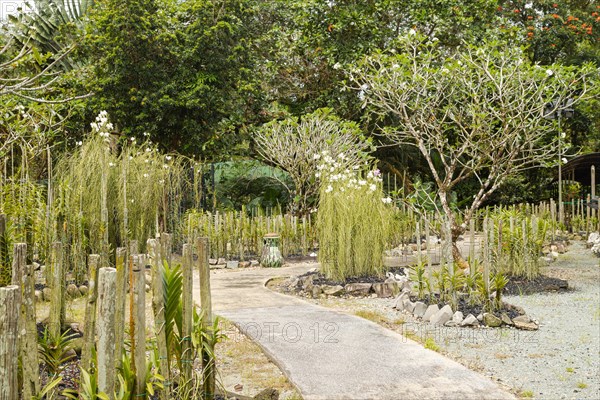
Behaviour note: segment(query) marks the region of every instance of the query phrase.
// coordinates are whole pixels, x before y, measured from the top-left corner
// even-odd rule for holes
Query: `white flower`
[[[145,163],[149,163],[150,161],[151,160],[147,159],[146,158]]]
[[[116,165],[112,162],[109,162],[109,167],[113,167]]]
[[[164,169],[168,169],[170,167],[166,164],[164,164],[163,167]]]
[[[369,191],[374,191],[376,190],[376,186],[375,184],[371,184],[369,187]]]
[[[367,178],[372,179],[374,176],[372,171],[369,171],[367,175]]]
[[[345,191],[344,187],[340,187],[340,191],[343,192]]]
[[[366,180],[359,180],[358,183],[361,187],[362,186],[366,185],[367,181],[366,183]]]
[[[385,204],[390,204],[392,201],[393,200],[389,197],[384,197],[386,198],[382,198],[382,202]]]
[[[146,132],[144,132],[143,135],[144,136],[146,137],[150,135]]]
[[[84,143],[82,141],[78,141],[77,140],[76,145],[80,146]]]
[[[553,75],[553,71],[551,69],[547,69],[546,71],[546,75],[548,76],[552,76]]]
[[[164,184],[165,181],[162,179],[160,181],[159,179],[159,184]]]
[[[314,154],[313,159],[315,160],[319,160],[321,156],[320,154]]]
[[[409,31],[409,35],[414,36],[416,34],[416,30],[411,28]]]
[[[142,175],[146,178],[149,177],[149,174],[145,173]]]
[[[569,161],[567,159],[563,157],[562,159],[562,163],[566,163]]]
[[[130,141],[133,142],[137,141],[136,140],[135,137],[130,137]]]
[[[172,158],[172,156],[168,155],[166,157],[167,162],[168,160],[169,162]]]
[[[315,175],[316,178],[320,178],[321,177],[321,173],[320,172],[316,172]]]
[[[337,70],[341,68],[341,64],[338,62],[337,62],[333,65],[333,69]]]
[[[338,158],[342,159],[340,160],[345,160],[346,158],[345,154],[344,153],[340,153],[339,155],[338,153]]]
[[[333,191],[333,187],[330,185],[329,184],[325,191],[325,193],[329,193]]]
[[[146,152],[151,152],[151,149],[150,148],[146,148],[145,151]]]
[[[565,132],[561,132],[560,135],[561,138],[566,138],[566,133]]]

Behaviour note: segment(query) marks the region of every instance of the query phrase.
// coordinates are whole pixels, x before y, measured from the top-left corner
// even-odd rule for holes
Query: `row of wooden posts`
[[[117,248],[116,253],[116,268],[101,265],[108,262],[93,254],[88,257],[88,290],[85,313],[83,347],[80,367],[89,372],[93,362],[96,366],[98,377],[98,389],[112,396],[116,386],[117,369],[121,368],[125,326],[127,290],[129,288],[130,309],[129,330],[131,345],[132,370],[136,376],[135,393],[136,398],[146,398],[145,376],[146,372],[146,290],[145,269],[148,264],[152,272],[152,301],[154,317],[154,328],[160,359],[160,373],[165,379],[164,388],[161,392],[161,399],[170,399],[171,379],[165,331],[165,309],[161,269],[164,262],[171,263],[171,235],[162,233],[160,240],[152,239],[147,241],[148,254],[138,254],[138,242],[131,241],[128,248]],[[34,285],[35,281],[33,266],[26,263],[27,244],[15,244],[12,268],[12,285],[0,288],[0,400],[16,400],[20,398],[30,398],[40,391]],[[189,357],[192,351],[194,249],[198,257],[196,263],[199,273],[203,328],[209,333],[213,322],[209,275],[209,244],[207,238],[198,238],[194,244],[183,244],[182,271],[183,278],[182,301],[183,317],[182,336],[184,349],[183,354]],[[60,334],[65,318],[65,302],[64,271],[61,261],[62,244],[56,241],[52,246],[50,266],[52,279],[50,285],[52,296],[48,326],[50,334],[56,337]],[[204,393],[214,393],[214,370],[209,357],[202,353]],[[192,376],[192,363],[183,363],[183,377],[188,382]],[[22,363],[22,386],[18,385],[18,359]],[[92,359],[96,347],[97,361]]]

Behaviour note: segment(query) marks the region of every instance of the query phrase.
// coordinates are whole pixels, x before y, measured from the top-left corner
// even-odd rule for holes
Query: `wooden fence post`
[[[147,249],[150,260],[149,260],[152,270],[152,301],[154,316],[154,329],[159,353],[160,371],[165,380],[164,385],[164,389],[161,393],[161,399],[168,399],[170,395],[171,377],[168,356],[165,326],[166,321],[165,316],[164,290],[163,285],[163,268],[161,253],[161,244],[155,239],[149,239],[147,242]]]
[[[18,381],[18,324],[20,304],[20,288],[13,284],[12,286],[0,287],[0,399],[5,400],[19,400]]]
[[[115,350],[114,354],[115,360],[115,366],[117,369],[122,367],[122,359],[124,332],[127,285],[127,248],[121,247],[116,249],[116,278],[115,311]]]
[[[190,244],[183,244],[182,270],[183,277],[182,300],[182,318],[183,344],[182,357],[184,381],[187,382],[191,379],[192,364],[194,359],[193,348],[191,341],[192,336],[193,320],[193,246]]]
[[[131,337],[131,342],[133,369],[136,377],[135,382],[134,395],[135,399],[146,398],[145,378],[146,370],[146,360],[145,345],[146,341],[145,306],[145,282],[143,256],[139,255],[134,255],[132,264],[131,277],[132,292],[131,307],[132,311],[130,317],[132,322]]]
[[[82,355],[80,364],[82,369],[89,372],[92,364],[92,355],[95,344],[96,305],[98,290],[97,285],[98,269],[100,261],[100,255],[94,254],[88,256],[88,291],[85,312]]]
[[[98,283],[98,321],[97,326],[98,340],[97,359],[98,389],[111,397],[114,392],[116,371],[115,366],[115,305],[116,279],[117,271],[113,268],[106,267],[99,270]]]
[[[52,293],[51,299],[49,319],[49,326],[50,332],[53,337],[59,337],[61,333],[61,329],[64,321],[63,307],[64,297],[64,274],[62,262],[63,257],[62,250],[62,244],[59,242],[52,243],[50,262],[51,262],[51,276],[52,280],[50,285]]]
[[[0,214],[0,285],[4,285],[10,283],[10,274],[8,262],[9,255],[8,252],[8,243],[6,235],[6,222],[7,218],[5,214]]]
[[[27,251],[27,245],[24,243],[18,243],[14,245],[12,273],[12,284],[20,287],[21,302],[20,309],[18,327],[19,325],[19,355],[21,360],[22,370],[22,379],[23,385],[22,398],[26,399],[30,399],[39,392],[39,367],[37,347],[37,337],[34,286],[35,282],[32,265],[27,265],[26,259]]]
[[[208,238],[204,237],[197,240],[198,261],[199,270],[201,306],[203,314],[202,322],[203,328],[209,335],[210,340],[212,340],[212,327],[213,323],[212,308],[210,286],[210,271],[208,259],[210,250]],[[208,349],[202,348],[201,353],[203,371],[204,393],[206,399],[211,399],[214,397],[215,383],[215,367],[214,362],[209,353],[212,353],[212,349]]]
[[[172,238],[171,234],[167,233],[161,233],[160,240],[160,256],[161,258],[160,263],[161,267],[164,261],[168,262],[167,263],[171,268],[172,258]]]

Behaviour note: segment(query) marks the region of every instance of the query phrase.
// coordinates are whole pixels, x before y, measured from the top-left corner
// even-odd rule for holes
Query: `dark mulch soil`
[[[549,277],[541,274],[540,276],[530,280],[525,278],[511,277],[509,282],[504,290],[504,294],[509,295],[525,295],[544,292],[556,292],[568,290],[568,282],[565,280]]]
[[[343,281],[338,281],[326,278],[322,273],[318,272],[308,272],[298,277],[302,277],[310,275],[314,275],[313,282],[314,285],[339,285],[343,286],[350,283],[374,283],[383,282],[387,279],[385,275],[381,277],[375,276],[368,276],[350,277]],[[386,272],[390,272],[396,275],[406,275],[405,268],[403,267],[393,267]]]

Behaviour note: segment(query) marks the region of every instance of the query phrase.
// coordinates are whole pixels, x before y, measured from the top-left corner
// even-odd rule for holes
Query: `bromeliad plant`
[[[317,226],[319,242],[319,260],[326,276],[340,281],[353,276],[380,276],[384,274],[383,255],[389,237],[392,199],[383,195],[380,170],[368,170],[369,159],[361,166],[356,165],[352,168],[344,168],[342,162],[346,156],[342,153],[335,155],[325,151],[314,156],[322,161],[318,168],[317,176],[321,181],[319,205],[317,216]]]

